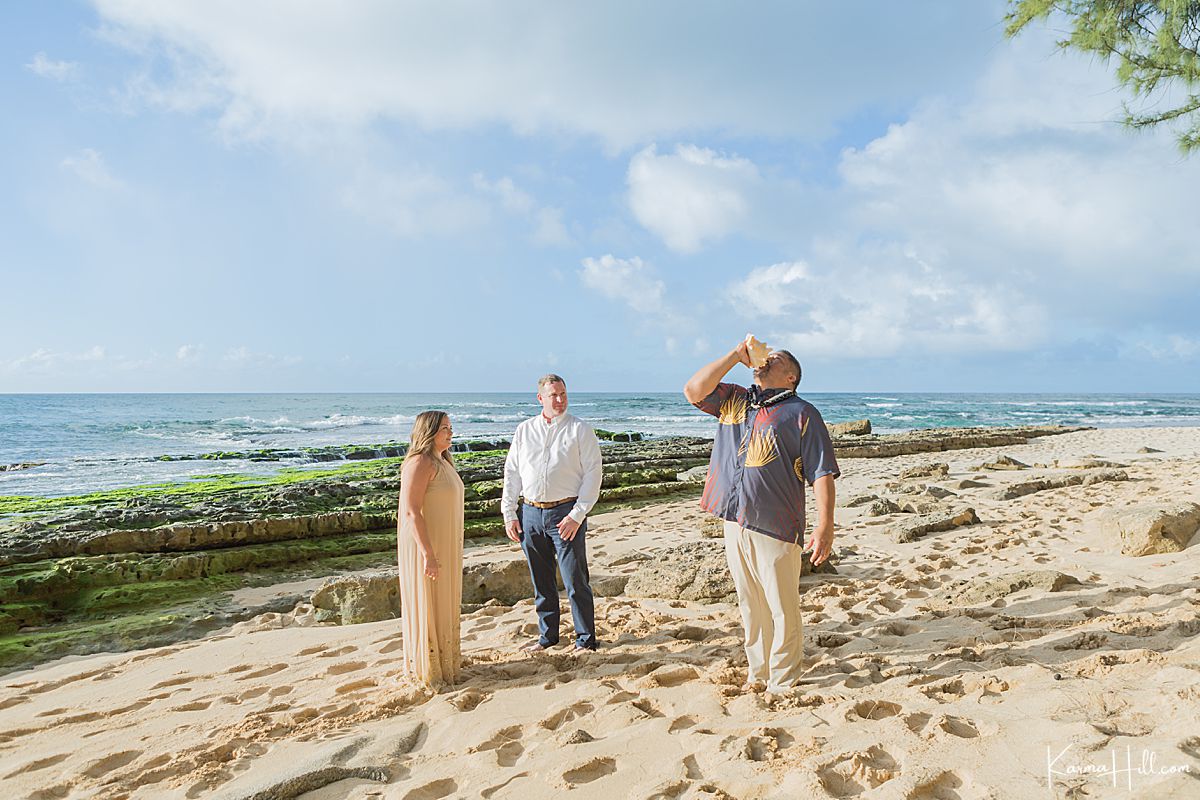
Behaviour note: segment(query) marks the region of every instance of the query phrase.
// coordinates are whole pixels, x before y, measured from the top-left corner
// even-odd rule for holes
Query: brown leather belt
[[[538,502],[525,499],[523,502],[536,508],[543,509],[549,509],[563,504],[575,502],[579,497],[570,497],[560,500],[545,502]]]

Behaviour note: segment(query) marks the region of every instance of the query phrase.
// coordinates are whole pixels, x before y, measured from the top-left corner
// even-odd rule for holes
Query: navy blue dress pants
[[[560,571],[571,606],[577,647],[595,649],[597,645],[595,633],[594,603],[586,557],[586,518],[571,541],[563,541],[556,525],[566,517],[574,505],[573,501],[543,510],[522,502],[518,511],[522,529],[521,545],[527,559],[535,592],[535,605],[538,618],[541,645],[547,647],[557,644],[559,639],[560,606],[555,570]]]

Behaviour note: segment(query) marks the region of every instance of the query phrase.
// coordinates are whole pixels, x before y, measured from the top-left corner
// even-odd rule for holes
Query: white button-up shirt
[[[532,502],[546,502],[578,497],[569,515],[581,525],[598,499],[602,480],[602,458],[598,440],[593,429],[575,416],[565,413],[550,422],[541,414],[520,424],[515,431],[505,464],[501,509],[506,523],[517,519],[518,499],[522,497]]]

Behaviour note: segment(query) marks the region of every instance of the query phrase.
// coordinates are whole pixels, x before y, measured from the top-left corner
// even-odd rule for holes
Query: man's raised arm
[[[724,376],[739,362],[751,368],[751,362],[744,340],[734,349],[726,355],[701,368],[689,379],[684,388],[684,394],[689,403],[695,404],[701,402],[714,391]]]

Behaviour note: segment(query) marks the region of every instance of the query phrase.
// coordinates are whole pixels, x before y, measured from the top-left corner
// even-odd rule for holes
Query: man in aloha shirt
[[[765,364],[754,371],[754,384],[748,388],[720,381],[738,363],[752,366],[745,342],[725,356],[703,367],[685,384],[684,397],[699,409],[719,419],[701,506],[724,520],[725,551],[739,600],[749,669],[744,691],[782,692],[798,684],[803,668],[803,642],[799,590],[803,551],[811,551],[812,565],[819,565],[829,556],[833,539],[835,494],[834,479],[840,475],[828,430],[818,410],[794,393],[802,372],[794,356],[785,349],[771,352]],[[819,518],[810,541],[805,545],[805,483],[813,485]]]

